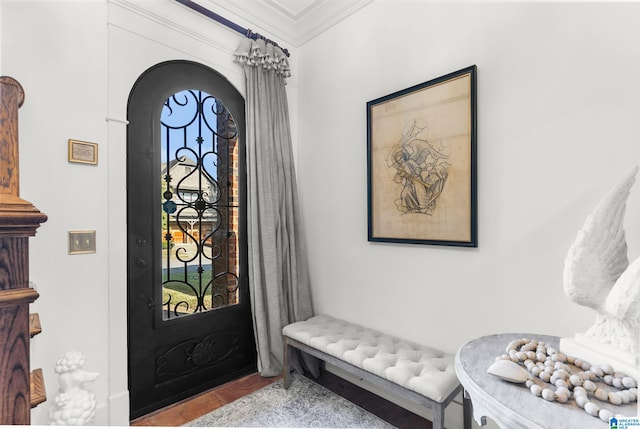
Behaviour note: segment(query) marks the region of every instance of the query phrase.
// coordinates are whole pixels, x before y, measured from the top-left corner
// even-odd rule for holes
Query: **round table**
[[[582,409],[578,407],[572,397],[567,403],[550,402],[535,396],[522,384],[510,383],[487,373],[487,370],[497,357],[505,353],[506,346],[513,340],[527,338],[545,342],[558,349],[559,338],[554,336],[532,334],[510,333],[485,336],[472,340],[458,350],[455,360],[455,368],[458,377],[473,405],[473,414],[476,421],[483,427],[486,423],[486,418],[490,418],[502,428],[513,429],[548,429],[558,427],[568,427],[586,429],[604,429],[609,427],[608,423],[588,414]],[[617,414],[628,416],[637,416],[636,402],[620,406],[601,403],[594,399],[593,401]],[[608,390],[614,389],[608,386]]]

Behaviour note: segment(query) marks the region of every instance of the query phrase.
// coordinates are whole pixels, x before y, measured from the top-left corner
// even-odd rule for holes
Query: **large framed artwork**
[[[476,65],[446,75],[367,102],[368,219],[368,241],[477,247],[477,243],[476,100]]]

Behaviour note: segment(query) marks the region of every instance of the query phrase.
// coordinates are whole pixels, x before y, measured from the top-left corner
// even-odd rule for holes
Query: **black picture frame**
[[[468,247],[477,247],[477,65],[471,66],[367,102],[367,145],[368,241]]]

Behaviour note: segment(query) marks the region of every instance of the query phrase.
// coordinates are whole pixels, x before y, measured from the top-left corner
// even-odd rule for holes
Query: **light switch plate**
[[[96,231],[68,231],[69,249],[69,254],[77,254],[96,253]]]

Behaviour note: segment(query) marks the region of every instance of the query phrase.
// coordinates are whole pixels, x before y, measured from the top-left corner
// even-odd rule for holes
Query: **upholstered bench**
[[[284,385],[287,389],[290,384],[290,371],[288,359],[289,346],[298,349],[370,382],[374,385],[420,405],[431,408],[433,412],[433,429],[444,429],[444,410],[462,390],[454,370],[454,355],[442,352],[433,348],[420,345],[345,321],[326,316],[316,316],[307,320],[288,325],[283,328],[284,358]],[[463,398],[464,428],[469,429],[471,424],[471,414],[469,400]]]

